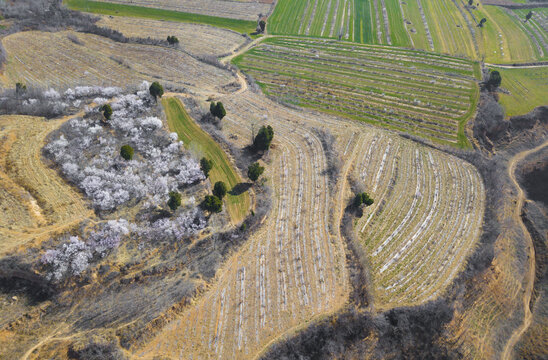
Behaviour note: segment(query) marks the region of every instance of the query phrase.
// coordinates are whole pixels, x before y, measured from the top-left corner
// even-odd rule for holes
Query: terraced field
[[[239,145],[247,144],[253,123],[258,124],[264,123],[266,117],[275,130],[275,149],[271,154],[265,175],[274,192],[272,212],[264,221],[263,228],[250,239],[238,253],[231,257],[217,275],[216,281],[204,296],[180,317],[169,324],[143,349],[137,349],[134,354],[138,358],[151,358],[156,355],[166,355],[176,359],[201,358],[238,359],[253,358],[270,342],[294,327],[304,326],[313,318],[340,308],[346,301],[349,287],[345,256],[340,235],[329,230],[329,208],[340,209],[339,197],[331,198],[327,178],[323,173],[326,167],[326,161],[320,141],[306,125],[338,127],[339,123],[328,117],[313,120],[306,114],[284,108],[259,95],[247,91],[221,98],[227,110],[223,131],[237,135]]]
[[[469,145],[464,133],[464,125],[473,114],[478,98],[478,64],[462,59],[423,52],[385,47],[360,45],[329,40],[286,38],[271,38],[232,61],[242,69],[255,78],[267,94],[287,102],[413,134],[439,142],[464,147]]]
[[[271,2],[241,1],[219,0],[95,0],[101,2],[139,6],[183,12],[199,14],[219,17],[244,20],[257,21],[259,14],[267,15],[271,7]]]
[[[245,43],[245,39],[241,34],[231,31],[210,26],[186,23],[143,19],[118,16],[102,16],[97,25],[113,29],[119,31],[127,37],[151,38],[155,39],[164,40],[169,36],[175,36],[180,40],[179,47],[184,50],[196,55],[209,55],[220,56],[231,52]],[[199,33],[199,38],[195,35]]]
[[[221,98],[227,109],[223,131],[228,135],[236,134],[239,147],[247,145],[252,124],[272,124],[276,135],[265,176],[274,191],[273,211],[265,221],[264,226],[218,273],[214,284],[200,300],[162,330],[152,342],[133,353],[138,358],[150,358],[155,355],[165,355],[174,358],[253,358],[279,336],[305,326],[310,320],[337,310],[345,303],[348,291],[348,278],[340,234],[330,229],[330,208],[336,220],[346,203],[348,194],[339,186],[330,189],[325,173],[326,161],[320,142],[311,127],[323,127],[337,136],[337,147],[343,159],[342,172],[352,170],[374,196],[375,204],[355,226],[364,247],[370,253],[374,264],[375,292],[380,307],[422,303],[441,294],[461,268],[478,238],[483,208],[483,190],[481,180],[476,170],[465,162],[375,128],[351,121],[346,121],[326,115],[290,110],[248,90],[242,93]],[[422,256],[431,256],[434,261],[426,262]]]
[[[238,224],[249,214],[250,206],[250,197],[247,191],[237,195],[230,194],[230,190],[242,182],[240,175],[236,172],[228,158],[219,145],[206,133],[200,128],[188,114],[179,99],[165,97],[162,101],[167,117],[168,124],[171,131],[175,131],[179,135],[179,139],[183,142],[185,147],[195,154],[197,158],[205,157],[213,161],[214,165],[210,172],[209,177],[212,185],[219,181],[223,181],[228,186],[229,192],[226,197],[225,201],[228,212],[234,224]]]
[[[63,88],[81,85],[114,86],[126,87],[140,84],[144,80],[152,81],[159,80],[166,86],[187,87],[207,92],[219,84],[229,84],[235,80],[228,72],[203,64],[186,54],[176,49],[143,45],[118,43],[102,37],[88,34],[77,33],[76,35],[85,45],[77,45],[66,37],[73,32],[66,31],[53,33],[29,31],[14,34],[1,39],[8,54],[8,62],[5,66],[3,87],[14,87],[15,83],[21,81],[28,85]]]
[[[499,71],[502,77],[502,82],[501,87],[510,93],[503,92],[499,93],[499,101],[505,110],[507,117],[518,115],[522,115],[532,111],[535,107],[548,104],[546,97],[548,93],[548,67],[526,68],[499,68],[493,67],[492,69]]]
[[[23,245],[27,242],[39,238],[47,238],[50,234],[62,231],[67,227],[93,215],[92,211],[88,209],[81,196],[59,177],[56,171],[46,166],[41,160],[41,151],[46,135],[61,125],[66,119],[50,121],[40,118],[21,116],[1,116],[0,122],[0,253],[2,254]]]
[[[475,168],[469,164],[450,156],[405,142],[401,142],[381,134],[363,134],[359,141],[362,150],[355,159],[354,176],[365,184],[366,191],[377,201],[371,206],[366,208],[362,217],[356,224],[356,231],[368,257],[374,281],[374,293],[376,307],[411,305],[434,299],[442,293],[465,262],[466,257],[479,237],[484,205],[484,192],[482,180]]]

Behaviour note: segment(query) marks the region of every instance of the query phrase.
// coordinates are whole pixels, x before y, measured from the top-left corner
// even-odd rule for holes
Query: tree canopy
[[[217,196],[211,195],[206,195],[204,201],[202,205],[204,209],[213,213],[218,213],[222,211],[222,201]]]
[[[104,118],[109,121],[112,115],[113,111],[110,105],[111,104],[106,104],[101,107],[101,111],[103,112]]]
[[[226,194],[228,189],[227,188],[226,184],[222,181],[219,181],[215,183],[213,190],[213,194],[219,198],[219,199],[223,199],[223,198]]]
[[[367,206],[373,205],[374,201],[366,192],[362,192],[364,193],[359,193],[355,195],[354,202],[353,202],[355,207],[359,207],[363,204],[365,204]]]
[[[490,72],[488,82],[487,82],[490,87],[495,88],[496,88],[500,86],[502,81],[502,78],[499,71],[494,70]]]
[[[210,105],[210,110],[211,114],[219,118],[220,119],[224,118],[226,114],[226,111],[222,103],[220,102],[214,103],[216,102],[211,102]]]
[[[169,191],[169,196],[168,205],[172,211],[175,211],[181,204],[182,196],[179,192],[175,191],[171,191],[170,193]]]
[[[179,41],[177,37],[175,36],[168,36],[167,38],[167,42],[171,45],[175,45],[179,43]]]
[[[257,151],[261,151],[268,150],[271,144],[274,134],[273,128],[269,125],[267,126],[262,126],[259,131],[254,140],[253,145],[254,149]]]
[[[261,166],[260,165],[258,162],[256,162],[249,166],[248,171],[248,176],[252,181],[256,181],[262,174],[264,172],[265,168]]]
[[[121,148],[120,155],[126,160],[131,160],[133,157],[134,153],[134,149],[129,145],[123,145]]]
[[[209,177],[209,173],[213,166],[213,162],[210,160],[204,157],[200,160],[200,166],[202,171],[206,177]]]
[[[153,82],[150,87],[149,90],[151,95],[156,98],[158,97],[162,97],[163,93],[164,95],[164,90],[162,86],[159,82]]]

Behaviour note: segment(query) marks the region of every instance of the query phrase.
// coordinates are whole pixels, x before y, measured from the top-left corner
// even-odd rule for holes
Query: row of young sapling
[[[365,217],[358,222],[357,229],[365,236],[367,249],[370,254],[372,266],[378,268],[377,289],[385,301],[400,300],[404,302],[420,301],[433,296],[453,277],[458,268],[459,259],[463,259],[469,246],[477,237],[479,224],[471,218],[482,216],[471,212],[477,203],[482,201],[482,188],[479,176],[466,166],[456,171],[442,159],[430,152],[425,155],[419,149],[405,150],[399,155],[400,150],[391,151],[390,160],[386,156],[386,150],[392,145],[380,139],[385,151],[378,149],[377,139],[372,140],[369,149],[358,163],[363,164],[359,171],[361,176],[369,184],[375,195],[382,199],[383,206],[377,205],[368,210]],[[391,176],[389,169],[393,172],[399,168],[395,183],[387,178]],[[378,178],[387,179],[378,183],[384,185],[378,189],[374,186]],[[410,198],[405,192],[414,186],[414,195]],[[417,278],[422,285],[421,291],[417,291]],[[431,259],[426,263],[420,260],[425,256]],[[375,233],[368,234],[367,229],[375,228]],[[371,149],[376,148],[374,156]],[[418,211],[424,208],[424,212]]]
[[[273,232],[258,236],[250,251],[257,255],[241,263],[227,278],[207,302],[207,307],[198,311],[209,314],[191,334],[203,338],[210,351],[220,356],[229,356],[235,351],[246,351],[261,344],[265,335],[274,326],[284,329],[286,325],[281,319],[287,316],[291,322],[297,321],[301,313],[315,312],[326,307],[333,295],[333,279],[326,275],[334,273],[326,267],[334,268],[333,259],[326,251],[330,244],[327,227],[321,223],[327,221],[327,210],[312,211],[306,210],[313,208],[324,209],[328,198],[326,192],[328,177],[323,173],[326,161],[320,140],[307,129],[296,129],[284,121],[275,121],[276,130],[282,140],[275,145],[280,152],[280,170],[273,180],[279,190],[276,215],[272,220]],[[244,97],[225,102],[229,113],[227,121],[232,122],[237,117],[257,116],[262,105]],[[232,298],[236,300],[234,316],[223,315],[222,320],[218,314],[222,289],[227,291],[225,302]],[[307,162],[311,153],[317,155]],[[305,306],[302,310],[297,307],[299,303]],[[219,321],[224,325],[220,328],[216,327]]]

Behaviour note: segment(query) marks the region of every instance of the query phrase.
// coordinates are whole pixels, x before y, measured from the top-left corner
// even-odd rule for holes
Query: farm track
[[[523,294],[523,307],[524,315],[523,322],[518,328],[514,330],[510,338],[506,344],[502,356],[502,360],[507,360],[511,359],[515,346],[519,340],[529,327],[532,321],[532,313],[530,307],[531,298],[533,293],[535,277],[535,250],[532,238],[521,218],[522,210],[524,204],[526,200],[525,193],[516,178],[515,172],[518,163],[524,159],[529,155],[541,150],[548,146],[548,140],[542,144],[532,149],[518,153],[509,161],[508,168],[508,174],[513,184],[518,191],[518,196],[514,216],[516,220],[519,224],[527,240],[528,256],[528,268],[525,277],[526,285]]]
[[[4,239],[0,251],[5,252],[11,249],[21,246],[30,241],[45,238],[77,224],[82,220],[93,217],[93,212],[87,207],[79,193],[58,176],[56,171],[46,166],[41,159],[41,150],[46,136],[70,118],[81,114],[48,121],[41,118],[21,116],[6,116],[0,117],[0,123],[3,135],[13,139],[10,145],[2,149],[4,162],[0,167],[1,176],[4,181],[11,181],[12,188],[17,189],[18,194],[24,194],[16,199],[27,208],[27,215],[36,220],[27,222],[25,227],[19,228],[10,226],[0,227],[0,235]],[[3,216],[10,216],[9,208]]]

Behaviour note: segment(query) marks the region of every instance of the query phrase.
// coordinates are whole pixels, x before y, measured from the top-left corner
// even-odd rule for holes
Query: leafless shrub
[[[84,43],[74,34],[71,33],[67,35],[67,38],[74,43],[78,45],[84,45]]]
[[[198,55],[197,54],[196,59],[209,65],[211,65],[224,70],[230,71],[234,74],[236,73],[236,69],[231,63],[225,64],[219,61],[219,60],[216,56],[212,55]]]
[[[3,65],[7,60],[7,53],[1,42],[0,43],[0,69],[1,69]]]
[[[313,131],[319,138],[327,160],[327,165],[326,174],[328,175],[331,187],[334,187],[337,181],[341,168],[342,161],[335,147],[336,139],[329,130],[317,128],[313,128]]]
[[[125,67],[129,69],[131,68],[131,67],[124,58],[115,55],[111,55],[110,58],[110,59],[114,61],[120,65]]]

